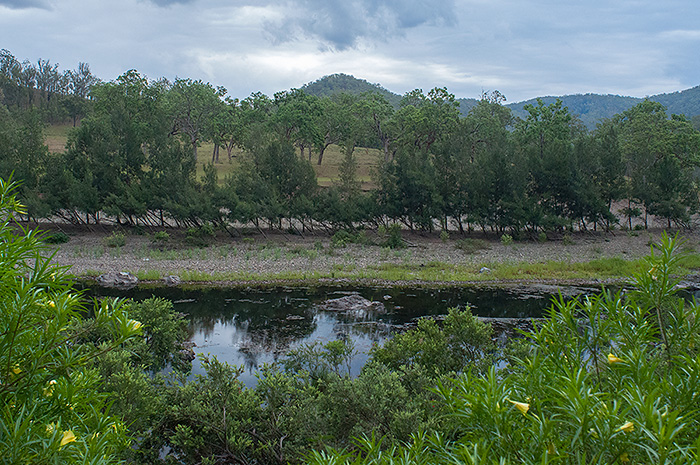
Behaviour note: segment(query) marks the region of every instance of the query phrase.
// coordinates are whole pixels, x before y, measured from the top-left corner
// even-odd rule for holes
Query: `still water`
[[[458,287],[435,289],[422,288],[328,287],[284,287],[267,289],[249,288],[199,288],[191,289],[158,287],[133,289],[125,291],[93,287],[92,294],[126,297],[141,300],[155,296],[166,298],[174,302],[175,310],[186,315],[189,321],[190,340],[197,345],[193,348],[197,354],[215,356],[220,360],[245,367],[240,380],[249,385],[255,384],[256,367],[281,359],[287,351],[305,343],[319,342],[323,343],[342,338],[352,339],[357,353],[352,364],[353,374],[357,374],[368,358],[367,354],[372,345],[380,342],[398,328],[421,317],[446,314],[449,308],[470,306],[474,314],[483,317],[516,318],[540,316],[551,303],[552,296],[562,292],[567,295],[594,292],[596,289],[566,288],[543,286],[523,288],[493,287]],[[384,311],[362,313],[325,311],[322,303],[349,295],[358,295],[370,301],[383,303]],[[202,373],[201,361],[197,359],[193,364],[193,374]]]

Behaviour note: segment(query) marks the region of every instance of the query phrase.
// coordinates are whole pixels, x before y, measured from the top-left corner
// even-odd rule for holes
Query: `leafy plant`
[[[123,302],[107,299],[89,309],[94,318],[84,321],[86,309],[78,292],[73,289],[66,269],[53,265],[37,231],[13,227],[15,214],[24,214],[24,208],[15,197],[15,184],[0,179],[0,307],[0,455],[6,463],[83,463],[106,464],[119,462],[119,454],[128,444],[125,427],[120,419],[109,414],[110,398],[99,390],[100,378],[90,366],[95,359],[113,350],[141,332],[141,323],[129,317]],[[87,331],[99,331],[106,336],[99,346],[83,339]]]
[[[60,231],[55,233],[45,236],[44,241],[50,244],[61,244],[66,243],[71,239],[68,235],[62,231]]]
[[[124,233],[116,231],[114,231],[111,235],[104,238],[104,242],[106,246],[113,248],[122,247],[126,244],[126,237]]]

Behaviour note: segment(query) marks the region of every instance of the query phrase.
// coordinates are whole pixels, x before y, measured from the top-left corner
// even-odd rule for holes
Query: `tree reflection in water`
[[[153,287],[119,291],[101,288],[93,289],[90,294],[129,297],[139,300],[157,296],[173,300],[176,309],[189,317],[191,340],[196,343],[195,353],[214,356],[231,364],[243,365],[245,370],[239,379],[248,385],[254,384],[256,368],[263,364],[275,362],[289,350],[303,343],[318,341],[323,343],[342,338],[351,338],[358,353],[353,363],[352,371],[357,374],[367,358],[367,354],[373,343],[380,342],[395,330],[419,317],[444,314],[452,307],[471,305],[476,315],[495,317],[516,317],[539,316],[559,288],[537,289],[456,287],[438,289],[307,287],[260,289],[247,288],[180,288]],[[386,308],[386,312],[371,312],[364,314],[323,311],[318,308],[324,302],[356,293],[371,301],[381,302]],[[201,373],[200,361],[195,361],[193,368],[194,373]],[[574,293],[590,291],[575,289]]]

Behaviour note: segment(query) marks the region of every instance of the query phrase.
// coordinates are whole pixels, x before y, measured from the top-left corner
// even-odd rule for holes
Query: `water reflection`
[[[382,341],[396,328],[423,316],[445,314],[449,308],[471,306],[476,316],[521,318],[541,315],[559,288],[453,288],[431,289],[307,287],[260,289],[236,289],[204,288],[190,289],[155,287],[120,291],[93,287],[92,294],[128,297],[140,300],[155,296],[171,299],[177,311],[184,313],[190,321],[189,332],[197,353],[215,356],[232,364],[244,365],[245,371],[240,380],[250,385],[255,383],[255,370],[262,364],[277,361],[289,350],[302,344],[317,341],[323,343],[341,338],[349,338],[354,342],[358,355],[351,366],[354,375],[367,360],[367,353],[373,344]],[[365,313],[332,311],[324,310],[322,303],[349,295],[356,295],[381,304],[384,310]],[[592,290],[567,288],[566,292],[576,294]],[[202,373],[198,359],[193,366],[194,373]]]

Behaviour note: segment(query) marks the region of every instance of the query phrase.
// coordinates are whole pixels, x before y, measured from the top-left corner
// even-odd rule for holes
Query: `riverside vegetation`
[[[179,355],[186,333],[184,320],[166,300],[150,299],[139,303],[107,300],[87,308],[65,278],[65,270],[52,264],[35,232],[9,227],[15,213],[23,211],[7,182],[0,184],[2,278],[1,282],[0,383],[0,454],[11,463],[284,463],[447,463],[486,464],[558,462],[576,464],[648,463],[685,464],[700,460],[698,394],[700,390],[700,307],[675,296],[679,242],[665,236],[634,276],[625,295],[607,292],[577,300],[554,302],[546,319],[522,337],[497,346],[491,339],[491,328],[475,319],[468,310],[451,310],[441,325],[430,318],[372,350],[370,359],[356,379],[347,375],[347,360],[354,349],[342,340],[305,346],[291,352],[279,363],[261,368],[256,386],[249,389],[236,379],[241,370],[212,358],[203,360],[205,374],[187,380],[188,363]],[[160,371],[167,363],[173,370],[167,375]]]
[[[700,152],[700,134],[686,117],[668,114],[662,104],[646,100],[603,121],[590,133],[560,101],[525,105],[523,118],[513,116],[500,91],[488,92],[462,117],[457,99],[444,88],[410,91],[394,107],[379,93],[342,93],[320,98],[296,88],[269,96],[259,93],[241,99],[228,96],[225,89],[192,79],[151,80],[132,69],[110,82],[99,82],[85,63],[68,75],[71,92],[63,88],[55,67],[42,60],[39,70],[3,49],[0,58],[0,177],[22,180],[21,193],[27,206],[24,219],[52,218],[87,226],[106,222],[138,227],[167,229],[172,226],[196,229],[204,236],[217,229],[237,237],[242,227],[277,230],[300,235],[319,229],[330,232],[403,228],[419,231],[468,234],[477,229],[518,240],[582,230],[606,230],[621,225],[646,228],[656,219],[668,227],[688,227],[698,207],[696,170]],[[61,123],[70,115],[72,122],[64,148],[57,147],[55,126],[45,135],[45,122]],[[328,169],[330,152],[335,153],[335,168]],[[53,81],[59,90],[40,87]],[[52,152],[45,143],[45,137],[51,139]],[[211,152],[202,155],[204,143]]]

